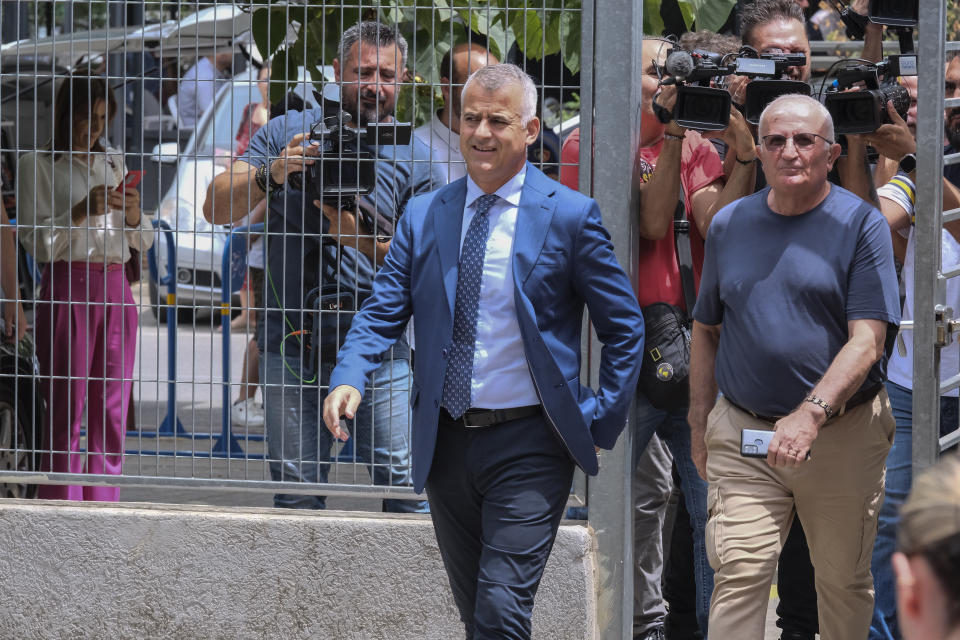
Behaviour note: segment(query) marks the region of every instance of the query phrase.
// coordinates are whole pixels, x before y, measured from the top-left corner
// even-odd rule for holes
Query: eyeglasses
[[[831,144],[834,142],[816,133],[796,133],[789,137],[778,134],[772,134],[761,137],[763,144],[768,150],[779,152],[785,148],[787,141],[792,139],[795,148],[799,151],[805,151],[810,150],[817,142],[817,138]]]

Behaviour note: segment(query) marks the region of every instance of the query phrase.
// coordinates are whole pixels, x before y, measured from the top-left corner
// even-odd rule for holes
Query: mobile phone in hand
[[[747,457],[766,458],[768,451],[768,447],[774,433],[773,431],[749,429],[743,429],[741,432],[741,443],[740,452],[742,456]]]
[[[141,181],[144,171],[140,170],[129,170],[125,176],[121,185],[117,187],[117,191],[123,191],[136,188]]]

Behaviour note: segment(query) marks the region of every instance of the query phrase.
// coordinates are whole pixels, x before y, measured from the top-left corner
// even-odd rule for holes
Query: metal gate
[[[263,110],[286,100],[319,103],[336,84],[332,64],[342,32],[360,19],[378,18],[407,38],[409,76],[396,79],[398,120],[424,125],[442,108],[445,72],[440,61],[452,45],[475,39],[502,59],[521,64],[537,81],[545,132],[531,157],[547,171],[560,171],[559,147],[574,125],[581,128],[579,188],[597,198],[621,263],[637,282],[631,179],[639,128],[642,3],[617,0],[354,0],[233,4],[190,2],[43,0],[0,5],[0,172],[3,201],[14,222],[4,224],[0,259],[15,256],[19,295],[5,289],[3,303],[22,300],[32,331],[46,327],[36,340],[3,350],[0,407],[0,479],[8,496],[29,497],[37,488],[79,485],[136,492],[140,500],[190,499],[178,492],[207,491],[198,499],[215,503],[263,499],[270,494],[357,499],[416,499],[411,488],[377,481],[378,460],[364,459],[363,444],[287,457],[270,453],[271,424],[239,426],[232,404],[246,384],[239,365],[254,352],[248,327],[231,325],[232,316],[241,311],[243,282],[255,280],[248,267],[249,250],[258,236],[268,237],[267,263],[273,234],[287,234],[237,212],[230,225],[210,224],[203,213],[209,183],[243,158],[236,145],[253,134],[252,124]],[[55,131],[58,88],[77,78],[102,78],[118,100],[116,117],[107,119],[105,135],[116,149],[114,175],[106,183],[111,189],[135,174],[144,223],[127,247],[140,250],[127,265],[143,269],[139,282],[133,277],[132,302],[108,300],[109,286],[74,289],[61,301],[86,321],[114,307],[136,314],[117,353],[132,375],[98,361],[96,372],[79,372],[74,340],[58,322],[49,289],[99,273],[107,281],[126,255],[94,251],[83,275],[44,264],[81,261],[78,243],[96,233],[128,234],[125,203],[118,219],[98,225],[42,214],[40,201],[55,209],[73,170],[57,175],[56,164],[64,157],[94,166],[100,157],[46,144]],[[570,505],[586,505],[599,542],[598,625],[602,638],[630,637],[632,623],[631,443],[629,427],[613,452],[602,453],[600,477],[576,479]],[[349,313],[338,296],[336,307],[323,307],[324,289],[312,299],[279,306],[297,325],[282,328],[281,364],[290,370],[285,354],[310,355],[303,322],[311,315]],[[77,382],[89,379],[124,395],[132,388],[132,400],[120,426],[101,401],[92,403]],[[370,393],[399,394],[390,404],[399,429],[409,429],[408,371]],[[54,415],[71,401],[78,416],[76,432],[56,440]],[[587,380],[595,383],[600,350],[586,341],[583,360]],[[314,401],[325,390],[319,369],[297,375],[299,388],[309,384]],[[269,301],[245,305],[269,331]],[[86,96],[66,103],[90,116],[99,99]],[[300,471],[306,466],[328,470],[327,483]],[[276,294],[279,286],[267,268],[263,290]],[[308,392],[301,392],[291,406],[303,412]],[[200,93],[213,100],[200,108]],[[69,236],[81,226],[87,236]],[[121,447],[104,445],[112,437]]]
[[[946,4],[938,1],[922,1],[920,10],[918,55],[921,61],[918,77],[917,148],[917,197],[915,297],[916,316],[913,323],[913,466],[915,472],[934,464],[941,451],[960,442],[960,424],[950,434],[940,437],[940,395],[960,387],[960,376],[940,380],[940,349],[959,349],[952,337],[960,328],[955,316],[960,310],[947,308],[945,302],[947,280],[960,276],[960,265],[942,265],[941,232],[943,224],[960,219],[960,208],[943,212],[942,199],[943,190],[942,179],[944,166],[960,163],[960,152],[944,157],[944,109],[960,107],[960,98],[944,99],[945,71],[944,63],[947,52],[960,52],[960,42],[945,42],[946,24]]]

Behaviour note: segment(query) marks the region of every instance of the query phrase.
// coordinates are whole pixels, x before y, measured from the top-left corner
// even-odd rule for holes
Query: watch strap
[[[805,397],[804,400],[805,402],[809,402],[818,406],[823,409],[828,419],[832,418],[835,412],[831,406],[826,402],[820,398],[812,394]]]
[[[916,169],[917,159],[915,154],[907,154],[901,158],[898,165],[899,170],[907,174],[913,173]]]

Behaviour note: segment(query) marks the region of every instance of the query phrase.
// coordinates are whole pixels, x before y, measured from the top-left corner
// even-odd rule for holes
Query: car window
[[[223,157],[232,155],[236,146],[236,137],[241,125],[245,108],[252,103],[258,103],[261,98],[256,82],[250,79],[246,73],[231,81],[228,87],[215,103],[215,116],[202,124],[202,130],[198,132],[196,143],[196,151],[198,155]]]

